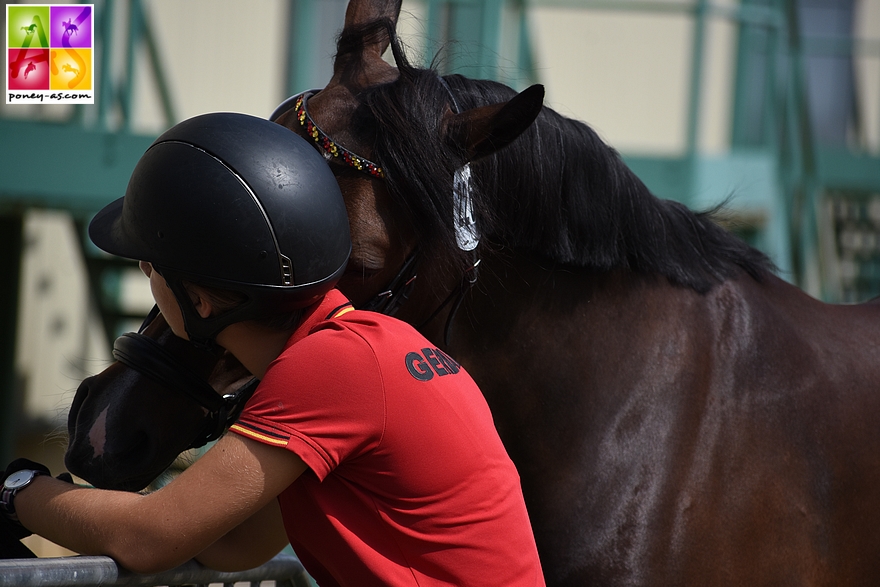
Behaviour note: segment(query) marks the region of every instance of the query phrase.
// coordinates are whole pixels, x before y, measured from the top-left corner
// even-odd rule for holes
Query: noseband
[[[447,306],[455,299],[444,329],[444,342],[448,348],[452,321],[467,292],[477,281],[480,259],[473,253],[479,241],[479,235],[472,217],[470,172],[469,163],[456,172],[454,180],[454,194],[456,206],[456,239],[461,249],[471,253],[475,260],[465,273],[459,284],[423,323],[419,325],[419,329],[427,325]],[[346,165],[377,178],[385,178],[384,171],[380,165],[356,154],[335,141],[320,128],[310,116],[307,106],[307,99],[321,90],[312,89],[290,97],[277,107],[268,120],[275,121],[289,110],[294,109],[298,122],[328,159],[339,159]],[[412,251],[388,286],[360,308],[393,316],[408,298],[415,284],[419,259],[418,248]],[[459,113],[460,109],[453,93],[441,75],[437,77],[448,94],[454,113]]]
[[[203,429],[188,448],[198,448],[220,437],[223,433],[238,417],[259,383],[258,379],[254,378],[233,393],[221,396],[202,378],[197,375],[172,354],[165,349],[155,340],[142,333],[159,313],[158,306],[154,306],[137,333],[126,333],[117,338],[113,346],[113,355],[115,359],[167,388],[184,395],[204,408],[207,412]]]

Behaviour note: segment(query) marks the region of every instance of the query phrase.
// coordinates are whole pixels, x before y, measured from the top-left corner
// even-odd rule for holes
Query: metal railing
[[[54,558],[20,559],[0,560],[0,587],[87,587],[91,586],[112,587],[152,587],[161,586],[176,587],[220,584],[231,586],[237,583],[259,585],[265,581],[274,581],[277,587],[309,587],[313,585],[299,560],[294,555],[280,554],[263,565],[246,571],[234,572],[222,572],[209,569],[195,561],[190,561],[174,569],[161,573],[145,575],[132,573],[120,567],[113,559],[103,556],[78,556]]]

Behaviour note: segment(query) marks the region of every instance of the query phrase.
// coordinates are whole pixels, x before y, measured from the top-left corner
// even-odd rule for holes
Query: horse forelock
[[[545,106],[535,123],[510,145],[472,164],[474,180],[473,207],[485,249],[502,248],[541,256],[553,264],[603,271],[619,269],[664,276],[672,282],[702,292],[742,270],[759,279],[774,267],[767,257],[715,224],[712,212],[695,213],[675,201],[657,199],[616,153],[585,123],[566,118]],[[414,228],[420,247],[438,258],[450,259],[450,267],[464,267],[470,260],[456,247],[452,189],[454,170],[466,161],[462,148],[444,141],[443,118],[451,99],[436,71],[410,66],[395,37],[390,42],[401,74],[396,80],[370,87],[359,94],[359,115],[369,119],[373,157],[384,167],[389,194]],[[449,74],[444,79],[462,110],[508,101],[516,92],[501,83]]]

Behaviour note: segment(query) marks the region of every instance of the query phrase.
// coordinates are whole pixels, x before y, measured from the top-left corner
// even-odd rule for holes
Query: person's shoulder
[[[317,327],[306,336],[289,345],[267,369],[263,381],[275,386],[305,388],[318,391],[328,400],[338,391],[341,402],[355,390],[360,394],[371,395],[378,392],[381,396],[382,382],[380,362],[373,344],[350,328],[335,324],[329,323],[321,327]]]
[[[350,325],[354,328],[363,327],[379,329],[384,329],[416,337],[422,336],[414,326],[406,322],[395,317],[386,315],[378,312],[366,310],[354,310],[337,318],[339,323]]]

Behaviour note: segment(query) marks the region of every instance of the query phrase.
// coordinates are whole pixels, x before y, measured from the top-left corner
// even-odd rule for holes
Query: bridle
[[[126,333],[117,338],[113,346],[113,357],[118,361],[164,386],[188,397],[206,410],[204,426],[189,448],[198,448],[220,437],[225,431],[238,417],[259,383],[259,379],[253,378],[234,392],[221,396],[209,385],[205,379],[197,375],[172,354],[165,349],[155,340],[142,333],[159,313],[158,306],[154,306],[136,333]]]
[[[416,327],[420,329],[433,320],[446,306],[453,304],[444,329],[444,342],[448,348],[452,322],[467,292],[477,282],[480,260],[474,252],[480,239],[472,216],[470,170],[468,163],[456,172],[454,195],[456,202],[456,238],[461,249],[472,254],[473,262],[465,271],[461,280],[428,318]],[[327,158],[337,160],[372,177],[384,179],[384,170],[380,165],[351,151],[333,139],[316,124],[309,114],[307,104],[309,98],[322,90],[312,89],[290,97],[276,108],[268,120],[274,121],[293,108],[300,125]],[[415,284],[419,260],[419,250],[417,246],[407,257],[396,275],[384,289],[358,309],[374,311],[393,316],[408,298]],[[459,113],[460,109],[453,93],[441,75],[437,77],[450,98],[454,113]]]

